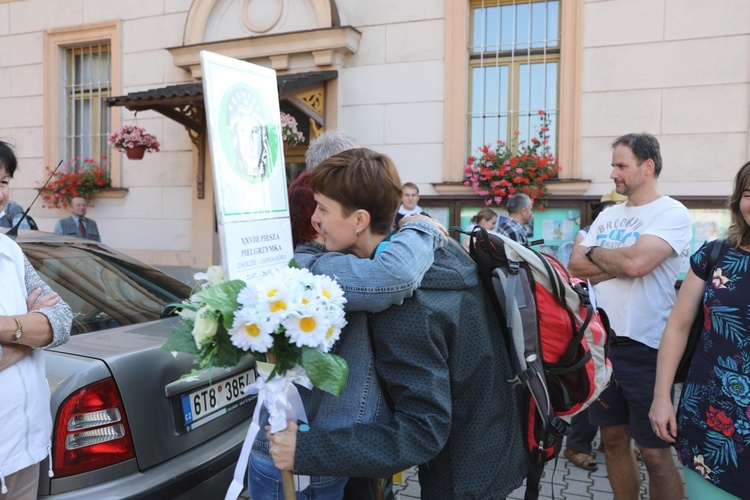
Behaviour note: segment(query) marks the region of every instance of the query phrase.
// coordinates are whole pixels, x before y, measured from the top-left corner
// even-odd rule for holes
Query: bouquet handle
[[[281,470],[281,478],[285,500],[296,500],[296,491],[293,474],[292,470]]]
[[[296,500],[296,489],[294,481],[293,472],[290,470],[280,470],[281,475],[281,479],[284,495],[284,500]],[[266,361],[268,363],[275,364],[276,360],[276,355],[272,353],[268,353]]]

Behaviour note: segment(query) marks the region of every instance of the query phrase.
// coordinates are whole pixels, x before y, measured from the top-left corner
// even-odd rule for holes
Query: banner
[[[209,146],[212,163],[216,210],[223,265],[230,279],[250,279],[264,275],[274,268],[286,265],[293,255],[285,170],[276,74],[273,70],[206,51],[200,51]]]

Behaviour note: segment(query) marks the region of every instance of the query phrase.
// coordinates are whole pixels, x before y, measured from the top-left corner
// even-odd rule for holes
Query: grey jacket
[[[78,229],[78,217],[71,216],[64,219],[60,219],[57,223],[54,229],[55,233],[82,237]],[[101,239],[96,222],[90,218],[84,217],[84,220],[86,228],[86,239],[93,240],[101,243]]]
[[[419,472],[422,498],[485,499],[504,498],[521,484],[526,475],[527,464],[521,426],[521,394],[509,384],[511,368],[500,325],[481,286],[474,263],[456,243],[437,249],[434,263],[425,276],[420,288],[400,305],[374,315],[372,320],[376,368],[387,390],[394,412],[393,421],[333,430],[312,429],[297,435],[295,471],[304,474],[386,477],[416,464],[421,464]]]

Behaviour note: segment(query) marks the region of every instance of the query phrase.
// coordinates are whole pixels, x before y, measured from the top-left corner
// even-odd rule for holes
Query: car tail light
[[[115,464],[135,457],[134,448],[122,401],[114,380],[110,378],[81,389],[67,398],[58,410],[53,439],[53,469],[58,478],[82,473]]]

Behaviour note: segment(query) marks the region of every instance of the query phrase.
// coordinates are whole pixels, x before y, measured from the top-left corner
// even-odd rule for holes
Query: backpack
[[[563,264],[554,257],[540,253],[505,236],[476,227],[470,236],[470,254],[477,265],[480,278],[502,325],[515,377],[511,382],[525,385],[522,421],[529,464],[529,475],[527,479],[526,499],[538,498],[539,484],[545,463],[557,456],[562,437],[570,426],[561,416],[572,417],[598,399],[599,395],[608,385],[612,377],[612,367],[607,357],[609,340],[612,334],[606,313],[592,304],[586,283],[572,277]]]

